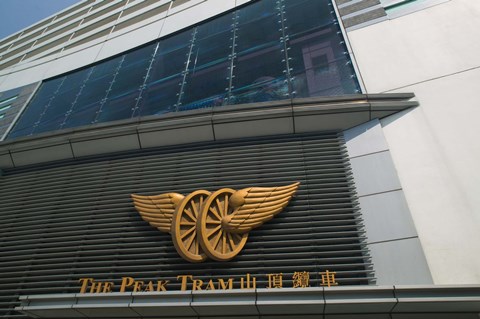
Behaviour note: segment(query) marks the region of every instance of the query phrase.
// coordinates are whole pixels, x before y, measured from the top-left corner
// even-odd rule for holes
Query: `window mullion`
[[[293,79],[291,75],[292,68],[290,66],[290,60],[288,52],[290,50],[288,46],[289,38],[287,31],[288,27],[286,26],[285,7],[284,0],[277,0],[277,7],[278,13],[280,20],[279,20],[281,28],[282,37],[280,40],[282,44],[283,48],[282,50],[284,54],[284,60],[285,66],[285,70],[286,82],[288,86],[288,92],[287,94],[289,98],[294,94],[292,84]]]
[[[142,96],[144,91],[146,87],[147,82],[152,69],[153,63],[154,65],[156,55],[159,47],[159,41],[157,41],[155,48],[151,56],[151,58],[144,77],[143,82],[139,88],[139,94],[137,98],[136,97],[135,105],[132,109],[132,113],[131,118],[132,118],[139,115],[139,111],[138,111],[141,105]]]
[[[233,78],[235,77],[234,73],[236,54],[236,48],[237,44],[236,43],[238,27],[238,11],[235,11],[234,13],[232,27],[231,33],[232,31],[231,53],[229,56],[229,60],[230,64],[229,69],[229,79],[228,77],[229,82],[227,90],[228,90],[227,99],[227,104],[230,104],[231,94],[233,86]]]
[[[56,89],[46,105],[45,106],[37,121],[33,124],[31,132],[31,133],[27,135],[31,135],[34,134],[37,128],[42,120],[44,115],[45,115],[49,108],[52,102],[56,97],[63,85],[67,77],[68,76],[64,76]]]
[[[175,106],[175,111],[178,112],[180,107],[182,104],[182,100],[186,83],[186,79],[189,72],[189,68],[192,54],[195,43],[196,36],[197,32],[197,27],[195,27],[193,31],[191,41],[190,39],[190,44],[189,51],[186,56],[187,56],[187,59],[185,63],[185,68],[183,72],[182,73],[182,80],[179,93],[178,94],[178,98],[177,103],[173,106]]]

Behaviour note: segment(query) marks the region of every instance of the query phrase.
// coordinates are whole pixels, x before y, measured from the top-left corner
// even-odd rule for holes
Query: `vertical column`
[[[399,180],[379,121],[376,119],[348,130],[344,133],[359,202],[367,237],[366,243],[371,255],[376,278],[376,284],[380,285],[403,284],[432,284],[432,279],[422,247],[420,242]]]

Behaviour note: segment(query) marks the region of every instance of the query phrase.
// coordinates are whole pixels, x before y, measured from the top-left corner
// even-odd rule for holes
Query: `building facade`
[[[0,244],[0,314],[6,318],[213,318],[478,318],[480,311],[480,223],[477,173],[474,167],[480,153],[475,137],[476,91],[480,78],[475,29],[480,26],[480,5],[466,0],[85,0],[0,41],[0,210],[4,224]]]

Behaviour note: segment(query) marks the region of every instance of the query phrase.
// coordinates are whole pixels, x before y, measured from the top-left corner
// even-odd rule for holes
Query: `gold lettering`
[[[300,288],[305,288],[310,286],[309,281],[310,283],[310,273],[305,271],[301,272],[294,272],[294,273],[292,277],[293,288],[297,288],[302,287]]]
[[[154,291],[153,282],[151,281],[149,281],[144,291],[147,292],[152,292]]]
[[[267,288],[282,288],[283,286],[283,274],[281,273],[278,273],[274,274],[267,274],[269,284]]]
[[[160,291],[167,291],[166,287],[169,282],[169,280],[164,281],[162,280],[158,281],[157,282],[157,289],[158,293]]]
[[[125,292],[126,288],[132,286],[135,282],[135,280],[131,277],[122,277],[122,282],[120,290],[120,292]]]
[[[112,292],[112,288],[114,285],[114,283],[112,282],[104,282],[103,293],[108,293]]]
[[[242,278],[241,279],[241,289],[256,289],[256,278],[254,277],[251,277],[250,274],[247,273],[246,275],[246,279]],[[252,278],[252,282],[251,279]]]
[[[102,292],[102,282],[98,282],[92,281],[91,286],[90,293],[98,293]]]
[[[321,285],[322,286],[326,286],[330,287],[333,285],[335,286],[339,284],[337,283],[335,278],[336,272],[331,272],[328,270],[325,271],[320,273],[322,282]]]
[[[202,290],[201,286],[203,285],[203,281],[201,280],[193,279],[192,290],[193,291],[198,290]]]
[[[81,282],[82,286],[81,285],[80,293],[85,293],[89,283],[93,282],[93,278],[81,278],[80,277],[79,282]]]
[[[207,285],[206,290],[215,290],[215,286],[212,279],[210,279],[209,283]]]
[[[188,278],[192,280],[193,276],[191,275],[179,275],[178,277],[177,275],[177,280],[181,279],[181,290],[183,291],[187,290],[187,280]]]
[[[229,289],[233,289],[233,278],[229,278],[227,281],[228,285],[228,288],[227,287],[227,285],[223,279],[218,279],[218,289],[225,289],[223,290]]]
[[[135,281],[134,285],[133,292],[140,292],[144,283],[144,281]]]

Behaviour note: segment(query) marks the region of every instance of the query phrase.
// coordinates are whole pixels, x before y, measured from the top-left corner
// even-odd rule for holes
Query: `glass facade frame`
[[[223,14],[205,22],[138,48],[70,73],[44,81],[7,137],[12,138],[92,124],[194,109],[307,97],[340,95],[360,93],[361,89],[339,25],[333,4],[330,0],[260,0]]]

